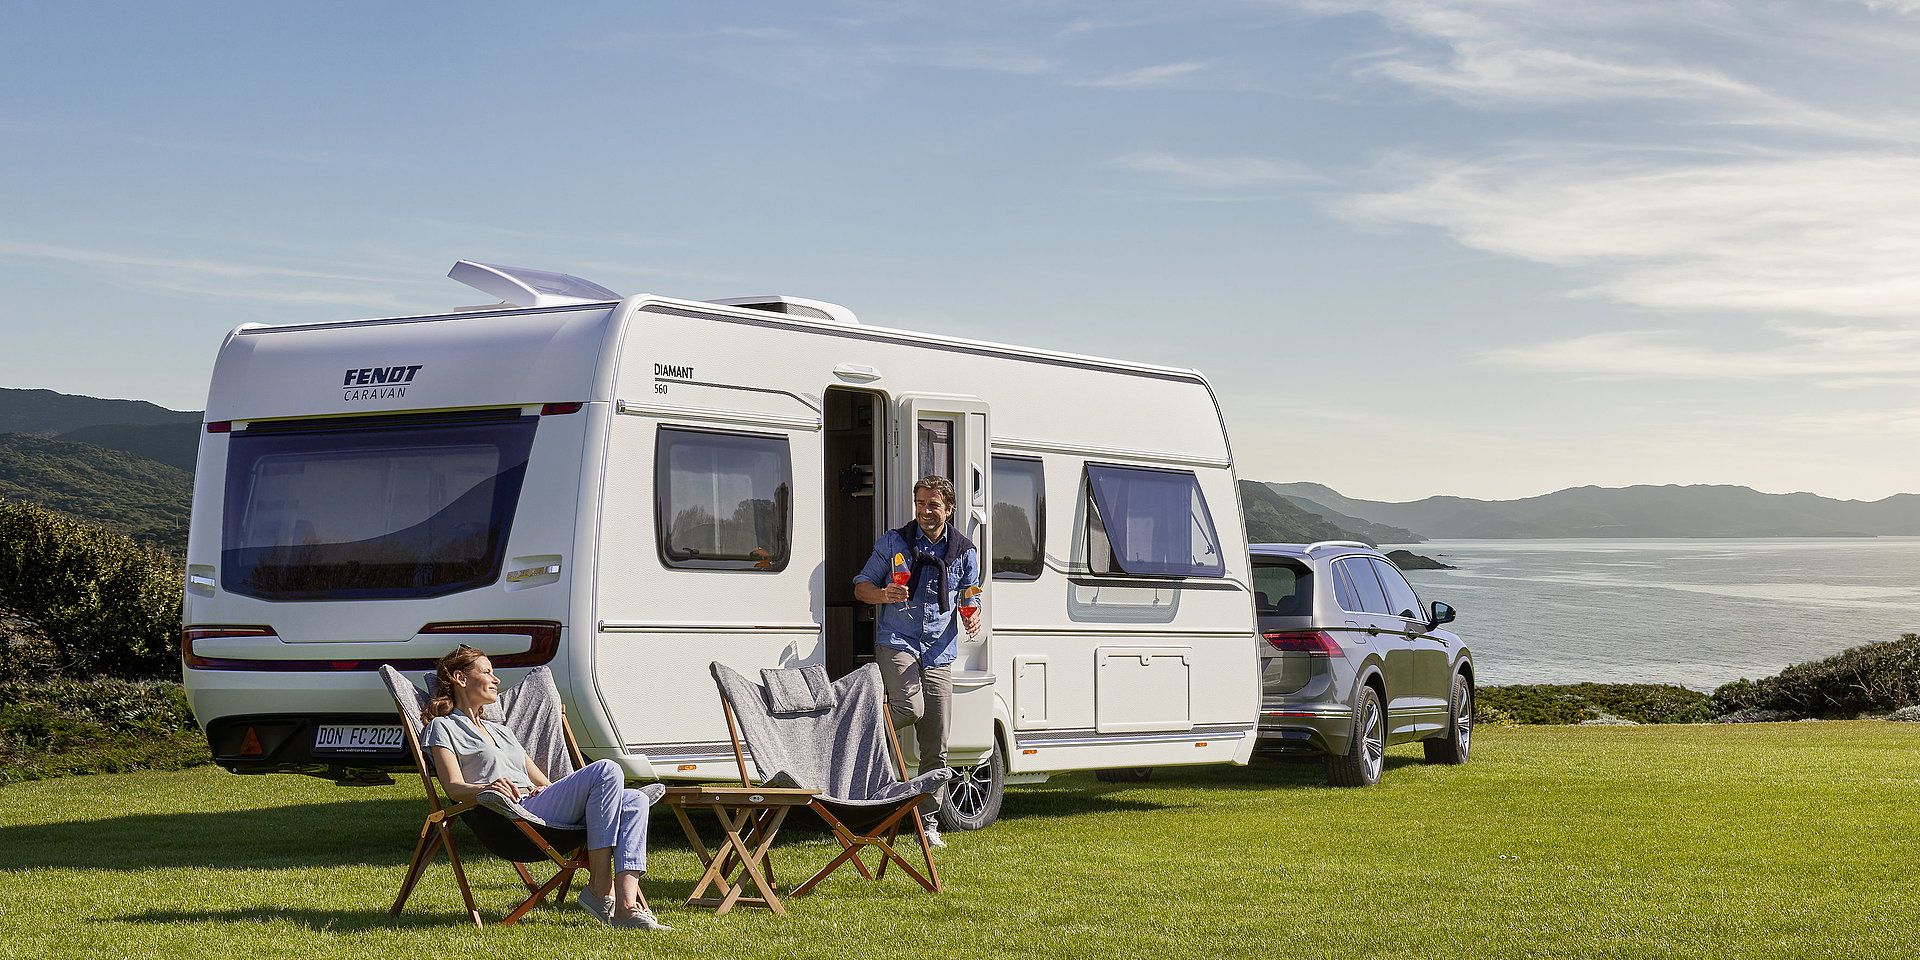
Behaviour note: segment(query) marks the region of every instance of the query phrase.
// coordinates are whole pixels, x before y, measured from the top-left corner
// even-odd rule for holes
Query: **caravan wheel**
[[[956,777],[946,787],[946,796],[939,813],[939,820],[943,830],[952,831],[977,830],[992,824],[998,818],[1003,798],[1005,773],[1001,748],[996,738],[989,757],[971,768],[955,768]]]

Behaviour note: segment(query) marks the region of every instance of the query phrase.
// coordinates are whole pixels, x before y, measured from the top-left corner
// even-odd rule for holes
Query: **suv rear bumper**
[[[1269,703],[1263,705],[1259,720],[1257,749],[1263,752],[1301,754],[1318,753],[1341,755],[1348,751],[1353,723],[1351,708],[1344,705],[1318,705],[1291,703]]]

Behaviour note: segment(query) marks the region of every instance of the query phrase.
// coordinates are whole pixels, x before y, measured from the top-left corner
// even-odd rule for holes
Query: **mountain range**
[[[1436,496],[1413,502],[1389,502],[1352,499],[1318,483],[1267,483],[1268,488],[1313,512],[1311,504],[1370,521],[1403,527],[1436,539],[1610,538],[1728,538],[1920,535],[1920,495],[1901,494],[1874,501],[1833,500],[1808,493],[1769,494],[1733,485],[1642,485],[1619,488],[1584,486],[1524,499],[1496,501]]]

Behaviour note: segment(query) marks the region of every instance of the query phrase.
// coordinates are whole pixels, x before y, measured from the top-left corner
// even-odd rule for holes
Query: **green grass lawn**
[[[1336,792],[1311,764],[1159,770],[1146,785],[1104,785],[1084,773],[1010,791],[1002,821],[985,832],[952,835],[940,863],[950,892],[936,898],[899,876],[874,885],[845,870],[779,918],[747,909],[719,918],[678,905],[696,878],[696,862],[668,811],[657,811],[648,891],[671,934],[601,929],[575,908],[537,910],[514,928],[466,926],[444,857],[428,874],[401,917],[386,915],[425,808],[417,782],[349,789],[302,777],[237,778],[212,768],[43,781],[0,787],[0,957],[497,957],[527,960],[592,956],[1050,958],[1237,956],[1359,958],[1920,957],[1920,725],[1862,722],[1718,726],[1489,728],[1479,731],[1474,762],[1464,767],[1426,767],[1412,748],[1394,749],[1382,787]],[[518,880],[469,842],[476,895],[490,920],[512,903]],[[779,849],[789,877],[830,854],[823,835],[795,830]]]

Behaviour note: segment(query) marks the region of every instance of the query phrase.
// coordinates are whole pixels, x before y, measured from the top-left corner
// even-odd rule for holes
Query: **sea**
[[[1849,648],[1920,631],[1920,537],[1881,538],[1444,540],[1397,546],[1451,565],[1459,569],[1406,572],[1422,600],[1448,602],[1458,613],[1451,628],[1470,645],[1479,685],[1583,683],[1671,683],[1706,692],[1732,680],[1768,677],[1790,665],[1817,660]]]

